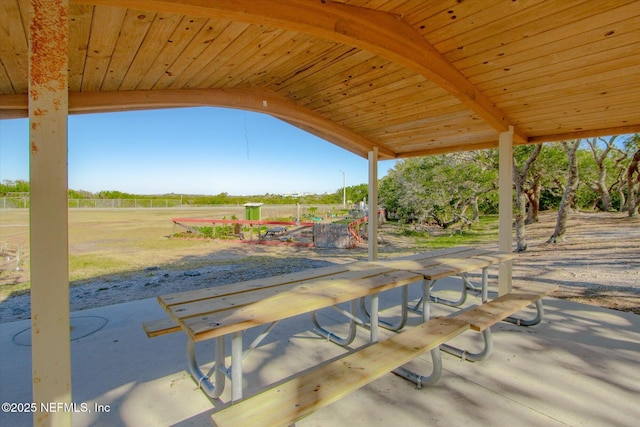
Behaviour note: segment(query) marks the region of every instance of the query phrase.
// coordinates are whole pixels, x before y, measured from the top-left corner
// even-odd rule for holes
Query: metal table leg
[[[395,374],[416,384],[416,388],[420,389],[424,386],[434,385],[440,379],[442,372],[442,363],[440,349],[437,347],[430,351],[433,363],[432,373],[427,376],[421,375],[402,367],[392,371]]]
[[[519,326],[532,326],[536,325],[541,322],[544,315],[544,311],[542,299],[535,302],[536,312],[536,316],[531,319],[522,319],[514,316],[510,316],[504,319],[504,320],[508,322],[513,323]]]
[[[490,328],[486,328],[486,329],[482,331],[484,346],[480,352],[476,353],[472,353],[466,350],[461,349],[452,346],[448,344],[443,344],[440,346],[441,350],[458,357],[465,361],[469,361],[476,362],[483,361],[489,357],[493,350],[493,342],[491,333]]]
[[[214,365],[207,375],[202,372],[197,362],[195,343],[191,338],[187,338],[187,356],[189,371],[200,388],[210,397],[216,399],[221,395],[225,385],[225,356],[224,337],[217,337],[215,345],[215,358]],[[214,383],[211,382],[209,376],[214,371]]]
[[[236,401],[242,398],[243,390],[243,386],[242,382],[243,376],[242,366],[243,348],[242,331],[232,333],[231,376],[232,384],[232,401]]]
[[[334,306],[335,310],[336,309],[349,318],[349,331],[345,337],[341,337],[325,328],[319,324],[315,311],[310,313],[313,324],[314,322],[315,327],[314,331],[328,340],[336,344],[344,346],[351,344],[355,338],[356,334],[356,327],[359,322],[363,326],[364,326],[363,322],[357,318],[357,300],[352,300],[350,303],[350,313]]]
[[[405,327],[407,322],[408,316],[408,285],[402,287],[401,317],[399,321],[395,324],[388,322],[384,320],[378,320],[378,325],[386,329],[393,331],[397,331]],[[363,318],[367,321],[373,324],[372,316],[373,308],[370,313],[366,306],[366,298],[360,298],[360,308]]]

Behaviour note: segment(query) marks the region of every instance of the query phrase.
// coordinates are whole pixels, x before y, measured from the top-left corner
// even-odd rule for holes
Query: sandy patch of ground
[[[527,227],[528,250],[520,254],[514,264],[514,283],[538,282],[559,284],[560,288],[553,296],[560,298],[566,298],[583,303],[640,314],[640,217],[629,218],[626,214],[612,213],[578,213],[571,214],[565,243],[545,244],[555,226],[555,214],[545,213],[541,216],[541,222]]]
[[[559,284],[560,290],[552,296],[640,314],[640,218],[628,218],[625,214],[591,213],[573,213],[570,219],[566,242],[552,245],[544,244],[555,226],[555,214],[543,213],[540,222],[527,228],[529,249],[519,255],[513,264],[514,285],[531,282]],[[101,277],[74,283],[70,290],[71,307],[73,311],[151,297],[163,294],[264,277],[366,258],[367,251],[366,242],[353,249],[324,249],[288,246],[256,245],[223,242],[219,241],[210,243],[206,254],[198,257],[197,263],[180,267],[174,265],[154,264],[150,258],[147,269],[140,271]],[[392,224],[384,224],[381,229],[382,241],[379,250],[381,258],[404,255],[416,252],[414,239],[403,235],[399,227]],[[0,323],[30,318],[30,303],[28,294],[11,297],[0,302]],[[8,281],[20,278],[3,277]],[[18,271],[7,274],[25,274]]]

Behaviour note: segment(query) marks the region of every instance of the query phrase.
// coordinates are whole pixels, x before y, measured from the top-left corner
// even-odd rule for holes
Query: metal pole
[[[341,172],[343,175],[343,207],[347,208],[346,207],[346,174],[342,170],[338,171]]]

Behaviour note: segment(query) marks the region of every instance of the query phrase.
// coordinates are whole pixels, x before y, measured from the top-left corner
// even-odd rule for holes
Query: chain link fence
[[[69,208],[101,208],[105,209],[126,208],[168,208],[183,207],[181,199],[68,199]],[[30,207],[30,202],[29,197],[2,197],[0,200],[0,209],[26,209]]]

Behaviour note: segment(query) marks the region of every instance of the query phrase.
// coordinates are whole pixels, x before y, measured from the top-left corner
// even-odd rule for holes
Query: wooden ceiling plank
[[[189,45],[184,49],[167,70],[154,85],[153,89],[156,90],[168,89],[169,87],[178,88],[182,88],[193,74],[195,74],[194,68],[200,69],[204,64],[208,63],[209,59],[204,60],[200,59],[202,54],[217,37],[231,24],[227,21],[209,19],[194,37]]]
[[[321,96],[316,96],[305,101],[305,105],[322,112],[327,112],[348,109],[355,112],[364,105],[369,107],[373,104],[381,104],[385,102],[389,99],[393,99],[403,95],[398,92],[405,91],[404,95],[414,93],[418,90],[423,88],[426,90],[437,88],[441,93],[447,93],[432,83],[425,80],[424,77],[414,74],[408,74],[406,69],[400,67],[397,71],[382,75],[378,78],[371,80],[367,86],[361,85],[349,91],[349,96],[338,99],[332,99]]]
[[[328,84],[327,80],[333,80],[337,74],[343,72],[344,68],[348,68],[356,64],[361,60],[365,60],[371,57],[371,53],[361,51],[350,46],[338,45],[332,50],[330,55],[325,55],[303,62],[304,66],[296,70],[294,75],[286,80],[282,80],[279,86],[280,91],[286,91],[287,96],[297,100],[301,100]]]
[[[121,28],[126,14],[126,9],[104,6],[95,6],[94,11],[86,58],[84,66],[81,91],[96,91],[100,90],[102,83],[107,72],[118,37],[119,31],[110,31],[110,28]]]
[[[288,87],[287,93],[297,98],[307,98],[311,96],[318,97],[321,92],[323,97],[344,92],[345,86],[351,88],[355,88],[372,80],[389,73],[389,68],[385,70],[385,66],[393,68],[395,66],[385,59],[377,56],[369,52],[361,51],[355,51],[352,55],[339,63],[333,66],[331,70],[323,75],[324,79],[316,78],[318,90],[316,92],[308,90],[302,83],[295,87]]]
[[[592,49],[589,45],[585,46],[585,51],[589,51],[590,55],[570,58],[565,61],[547,62],[538,62],[536,67],[530,68],[524,72],[518,72],[514,69],[509,73],[504,73],[502,77],[496,76],[492,79],[486,79],[478,83],[488,91],[514,84],[531,88],[538,86],[539,82],[532,84],[524,85],[534,79],[541,79],[545,81],[564,82],[571,82],[574,78],[583,76],[592,73],[598,76],[599,72],[605,72],[617,68],[624,68],[637,63],[634,53],[637,53],[635,39],[640,40],[640,31],[635,31],[623,40],[629,43],[616,44],[604,51],[596,46]],[[540,59],[532,59],[535,61]]]
[[[12,88],[12,83],[10,78],[9,77],[3,64],[0,61],[0,88]],[[0,95],[12,94],[16,93],[12,90],[10,92],[4,93],[0,92]]]
[[[285,44],[280,47],[279,53],[263,58],[258,71],[249,76],[245,77],[241,84],[245,86],[256,86],[284,93],[283,86],[294,79],[300,70],[305,61],[315,62],[313,58],[327,54],[337,47],[334,43],[322,40],[318,40],[308,35],[285,30],[285,34],[290,38]]]
[[[296,57],[302,62],[292,63],[282,63],[272,77],[278,77],[269,79],[267,86],[290,98],[300,101],[306,97],[305,91],[312,92],[307,86],[311,85],[318,88],[323,87],[323,81],[331,80],[331,69],[335,73],[343,72],[343,67],[347,67],[359,58],[365,58],[365,56],[358,56],[354,59],[353,55],[359,55],[360,51],[348,46],[333,44],[323,51],[307,50],[300,52]]]
[[[156,16],[154,12],[145,12],[131,9],[126,11],[126,13],[121,31],[121,35],[117,40],[109,66],[101,87],[103,91],[118,90],[121,86],[122,82],[125,77],[151,26]]]
[[[609,84],[613,78],[625,81],[626,76],[635,75],[639,66],[635,60],[635,56],[625,56],[618,61],[613,59],[608,63],[602,63],[591,65],[588,69],[573,67],[555,74],[542,75],[528,80],[515,79],[509,82],[505,82],[504,86],[487,89],[487,93],[491,93],[493,98],[498,102],[510,99],[523,99],[537,94],[558,91],[565,91],[577,88],[575,92],[579,92],[582,85],[593,86]],[[597,76],[596,80],[593,75]]]
[[[279,50],[288,45],[291,35],[288,31],[279,29],[270,29],[264,33],[262,37],[257,41],[259,50],[253,52],[249,51],[242,57],[241,61],[235,61],[231,78],[224,76],[220,77],[210,85],[213,87],[242,87],[255,86],[246,82],[251,81],[251,75],[263,73],[267,73],[270,68],[267,64],[269,63],[269,58],[274,58],[279,57]]]
[[[583,69],[595,63],[605,63],[620,57],[631,57],[640,42],[640,30],[622,34],[617,37],[606,37],[607,31],[600,33],[601,40],[591,43],[583,43],[578,46],[567,49],[567,45],[563,44],[555,53],[551,47],[546,55],[544,47],[535,57],[530,51],[528,58],[523,62],[513,62],[508,66],[497,66],[490,70],[486,69],[481,73],[468,77],[478,85],[489,81],[500,80],[505,76],[509,76],[521,74],[524,81],[528,75],[531,79],[531,74],[553,76],[553,69]],[[548,69],[548,73],[543,72]]]
[[[158,13],[155,16],[144,39],[140,45],[132,62],[120,85],[119,90],[132,90],[137,89],[145,75],[151,70],[155,60],[163,50],[167,44],[172,43],[170,38],[180,23],[183,17],[178,15],[163,13]],[[127,37],[124,33],[122,37]]]
[[[28,47],[27,36],[24,30],[22,12],[17,1],[2,1],[0,4],[0,33],[2,41],[0,44],[0,59],[8,78],[9,84],[3,84],[2,88],[7,88],[11,87],[11,93],[25,93],[28,89]]]
[[[608,17],[601,24],[592,21],[599,11],[604,8],[606,13],[607,7],[591,3],[585,3],[581,5],[575,2],[563,2],[559,4],[552,4],[545,2],[526,11],[526,16],[521,20],[514,21],[512,26],[498,29],[494,32],[488,32],[479,39],[467,40],[462,45],[462,40],[457,40],[457,44],[444,52],[445,56],[460,69],[466,69],[475,63],[480,63],[489,58],[502,58],[520,51],[539,48],[545,44],[558,42],[573,36],[578,33],[582,33],[606,24]],[[485,58],[478,62],[477,57]],[[614,12],[616,7],[611,6]]]
[[[397,157],[402,158],[431,155],[436,154],[484,149],[497,148],[499,135],[493,129],[487,129],[474,132],[470,138],[463,135],[453,135],[449,134],[442,137],[433,137],[412,141],[399,141],[398,145],[389,144],[389,147],[398,153]]]
[[[482,40],[485,44],[485,48],[496,47],[513,40],[529,36],[524,32],[517,31],[530,23],[541,25],[546,21],[554,21],[554,14],[577,4],[576,0],[559,4],[542,0],[534,0],[523,2],[499,2],[477,14],[471,20],[453,21],[447,26],[427,33],[426,37],[436,49],[444,53],[450,53],[457,50],[463,53],[467,45],[471,45]],[[495,45],[489,44],[486,40],[494,40],[499,44]],[[495,39],[498,34],[502,35],[499,39]]]
[[[447,114],[451,114],[465,112],[468,114],[473,114],[465,105],[455,98],[445,96],[435,99],[433,103],[431,100],[426,100],[404,104],[401,110],[391,107],[383,109],[377,108],[361,109],[350,115],[344,114],[345,119],[341,120],[344,125],[354,129],[365,128],[378,129],[382,130],[385,127],[404,122],[412,123],[421,120],[437,120],[441,115],[446,117]]]
[[[211,66],[215,66],[215,62],[217,57],[226,47],[231,41],[235,39],[248,28],[248,24],[242,23],[223,21],[221,25],[225,26],[216,34],[215,33],[219,28],[213,28],[211,36],[213,37],[204,41],[198,40],[199,42],[205,44],[204,49],[187,67],[183,72],[179,73],[177,77],[173,80],[169,87],[173,89],[188,88],[197,88],[196,82],[202,79],[204,75]]]
[[[602,117],[605,113],[608,120],[618,121],[619,120],[640,119],[640,111],[637,107],[637,98],[624,103],[617,103],[614,105],[606,105],[591,106],[587,108],[573,109],[569,109],[561,112],[555,111],[541,113],[531,117],[526,123],[526,125],[536,131],[546,126],[548,128],[558,128],[554,123],[566,123],[571,122],[583,127],[592,125],[593,123],[602,122]]]
[[[544,108],[553,105],[567,105],[575,102],[590,103],[599,103],[605,94],[609,97],[622,93],[617,89],[625,86],[630,93],[638,93],[640,89],[634,79],[629,77],[630,73],[637,71],[637,67],[623,67],[604,70],[600,73],[598,78],[583,74],[584,70],[577,70],[572,79],[557,81],[546,81],[542,78],[538,79],[539,85],[531,88],[519,88],[506,92],[500,93],[494,97],[495,102],[502,108],[510,114],[532,108]],[[594,67],[589,67],[590,71]]]
[[[208,22],[208,18],[201,18],[183,17],[182,19],[168,39],[142,79],[135,88],[138,90],[145,90],[154,88],[156,84],[165,74],[169,73],[172,66],[199,33],[203,27]]]
[[[585,129],[603,127],[624,126],[640,122],[640,114],[637,109],[637,104],[632,101],[616,108],[605,105],[598,108],[586,109],[578,112],[571,110],[545,115],[542,114],[534,115],[532,119],[527,121],[524,127],[533,135],[571,132]]]
[[[440,123],[448,123],[446,124],[457,123],[462,127],[469,118],[472,113],[458,104],[442,110],[442,114],[429,116],[427,115],[415,116],[406,120],[388,121],[377,123],[374,121],[370,121],[368,126],[364,129],[372,134],[379,133],[387,135],[391,135],[395,132],[401,131],[403,132],[407,129],[411,129],[415,131],[418,129],[424,129],[427,124],[430,129]],[[357,128],[347,123],[341,123],[350,128]],[[480,120],[476,115],[475,120]]]
[[[404,104],[401,111],[396,111],[395,105],[383,106],[376,108],[369,106],[358,109],[354,112],[350,113],[346,111],[339,115],[335,113],[328,116],[339,121],[345,125],[354,129],[363,129],[367,128],[378,129],[382,129],[387,126],[393,126],[402,122],[411,122],[419,119],[423,119],[427,120],[432,119],[437,120],[440,112],[433,112],[436,104],[443,115],[455,111],[463,111],[470,115],[474,115],[474,113],[458,100],[445,97],[446,101],[438,101],[435,105],[426,100],[421,103],[415,102]]]
[[[243,31],[230,43],[225,48],[219,52],[214,61],[210,62],[208,67],[202,69],[202,71],[192,78],[190,84],[196,87],[202,88],[213,87],[216,80],[223,76],[229,75],[234,72],[234,68],[236,64],[241,63],[243,58],[247,56],[247,52],[254,52],[253,46],[257,38],[261,37],[264,33],[264,28],[260,26],[249,26]]]
[[[400,14],[403,10],[407,10],[408,7],[412,6],[415,2],[411,0],[389,0],[384,3],[385,4],[381,4],[375,9],[385,12],[396,14]],[[371,7],[368,2],[365,7]]]
[[[74,91],[79,91],[82,85],[83,73],[85,66],[85,61],[87,56],[93,11],[94,7],[86,5],[80,5],[73,3],[69,3],[69,24],[68,75],[68,80],[69,90]]]
[[[440,147],[444,145],[450,147],[461,144],[466,145],[475,145],[480,141],[491,144],[492,147],[496,147],[498,143],[499,134],[492,129],[485,125],[484,128],[478,128],[469,132],[469,136],[465,137],[464,133],[453,134],[449,133],[429,135],[421,135],[409,140],[399,140],[394,143],[388,144],[390,148],[398,152],[398,157],[404,157],[403,153],[414,152],[418,150],[427,149],[432,150]],[[455,151],[465,151],[463,149]]]
[[[288,0],[276,3],[256,0],[223,0],[205,3],[197,0],[78,0],[96,3],[182,14],[234,20],[279,27],[300,31],[376,53],[419,73],[439,85],[466,104],[498,131],[506,131],[511,124],[506,116],[481,92],[474,86],[413,28],[395,16],[387,13],[328,2],[311,2],[300,0]],[[526,137],[516,128],[514,132],[514,139],[526,141]]]
[[[572,23],[568,26],[556,27],[550,23],[541,29],[538,23],[531,24],[530,31],[526,31],[527,36],[505,44],[505,37],[501,34],[495,36],[496,41],[487,44],[497,46],[488,50],[486,42],[476,43],[477,47],[467,46],[462,50],[457,49],[444,55],[468,77],[481,74],[490,68],[503,68],[524,62],[540,56],[549,56],[566,51],[571,46],[580,46],[601,41],[605,39],[609,40],[613,37],[617,38],[627,30],[637,28],[634,24],[637,17],[628,17],[633,11],[632,6],[620,9],[614,9],[606,13],[597,15],[589,15],[580,21]],[[570,15],[575,17],[575,11],[569,10]],[[553,23],[557,22],[555,14]]]
[[[302,74],[307,62],[314,63],[320,56],[327,55],[337,47],[335,43],[328,41],[316,39],[306,34],[296,33],[292,36],[292,40],[283,46],[280,55],[274,55],[274,58],[268,58],[264,60],[263,70],[270,70],[267,72],[261,72],[251,77],[252,86],[258,86],[285,93],[288,85],[294,83],[299,79],[303,78]],[[295,32],[287,31],[291,35]]]
[[[537,87],[520,89],[504,93],[498,98],[496,96],[496,102],[500,102],[510,100],[520,100],[524,103],[528,101],[534,102],[538,102],[545,99],[550,100],[564,98],[562,102],[567,102],[571,97],[579,95],[581,93],[600,90],[604,92],[609,88],[617,84],[625,86],[635,81],[639,72],[640,64],[627,68],[604,71],[598,75],[598,80],[594,80],[593,75],[576,76],[574,79],[543,85],[543,83]]]
[[[374,141],[384,141],[386,146],[393,147],[393,141],[427,141],[434,138],[438,139],[445,138],[451,138],[457,135],[467,135],[468,141],[474,141],[475,135],[480,132],[496,131],[480,120],[473,121],[467,120],[467,121],[458,123],[452,122],[447,123],[443,122],[429,128],[428,133],[409,130],[396,132],[370,134],[366,132],[361,133],[366,137]]]
[[[525,117],[529,112],[544,111],[561,111],[576,105],[599,105],[617,102],[624,102],[638,98],[638,86],[633,84],[623,85],[611,84],[607,86],[597,83],[586,86],[581,86],[573,90],[568,90],[563,92],[562,96],[558,97],[557,91],[546,92],[523,99],[511,100],[502,104],[503,108],[515,117]]]
[[[519,4],[509,4],[500,0],[482,0],[484,1],[466,2],[457,2],[442,10],[438,13],[431,16],[427,21],[422,24],[426,26],[426,38],[433,44],[440,43],[445,40],[448,40],[475,29],[479,26],[483,26],[495,20],[503,21],[503,25],[509,25],[510,16],[516,11],[523,7]]]
[[[429,100],[448,95],[446,91],[426,80],[422,76],[416,75],[395,79],[390,75],[371,83],[380,87],[360,93],[350,93],[340,99],[322,100],[327,106],[313,108],[328,114],[335,114],[341,111],[344,114],[357,114],[375,110],[384,114],[388,114],[390,109],[403,106],[415,99]],[[458,103],[460,101],[454,98]]]
[[[314,85],[308,85],[301,84],[296,88],[288,88],[287,94],[295,99],[304,100],[310,98],[332,98],[339,94],[343,94],[352,90],[357,91],[357,88],[362,85],[368,85],[369,81],[377,78],[388,73],[385,69],[386,66],[391,66],[389,62],[368,52],[358,51],[350,58],[338,67],[330,67],[324,75],[324,78],[314,78]]]
[[[393,146],[392,142],[395,140],[409,141],[414,140],[421,140],[431,138],[447,138],[453,135],[465,135],[470,141],[474,141],[474,134],[477,132],[487,132],[487,125],[477,118],[475,121],[471,120],[462,121],[442,122],[430,127],[429,132],[425,134],[419,131],[420,127],[412,128],[408,128],[401,131],[378,133],[361,132],[361,134],[372,140],[384,141],[385,145],[389,147]]]
[[[424,34],[436,27],[427,24],[432,18],[445,11],[457,6],[461,2],[458,0],[422,0],[424,1],[408,4],[401,12],[397,11],[394,13],[398,14],[411,25],[415,28],[418,28],[422,34]]]

